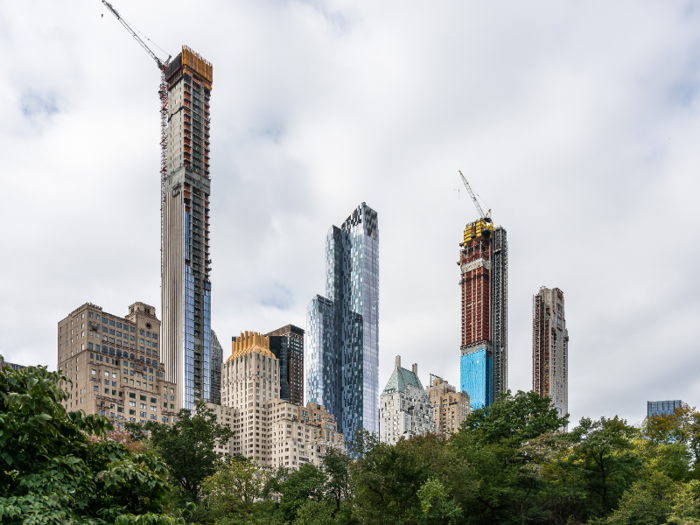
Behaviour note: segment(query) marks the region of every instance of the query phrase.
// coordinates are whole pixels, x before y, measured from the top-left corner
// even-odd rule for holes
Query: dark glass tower
[[[221,402],[221,377],[223,358],[223,350],[215,332],[212,328],[211,333],[211,395],[210,402],[220,404]]]
[[[326,240],[326,297],[316,296],[307,308],[306,371],[307,401],[322,404],[334,416],[347,441],[351,441],[355,430],[361,428],[378,433],[378,405],[379,401],[378,378],[378,322],[379,276],[378,221],[376,212],[363,203],[346,219],[340,228],[334,226],[329,230]]]
[[[298,405],[303,405],[304,349],[304,330],[300,328],[290,324],[265,335],[269,337],[270,349],[280,362],[280,398]]]
[[[166,366],[167,380],[177,383],[178,400],[177,407],[192,409],[198,399],[212,400],[211,309],[211,296],[209,236],[209,208],[210,186],[209,155],[209,128],[210,124],[209,103],[213,77],[213,65],[184,45],[181,54],[175,58],[165,71],[168,84],[167,170],[164,188],[162,244],[162,330],[163,356]]]

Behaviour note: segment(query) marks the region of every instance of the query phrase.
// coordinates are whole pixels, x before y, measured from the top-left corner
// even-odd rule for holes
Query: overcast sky
[[[678,399],[700,406],[700,214],[698,205],[700,156],[700,11],[693,1],[349,1],[112,1],[126,19],[174,57],[186,43],[213,63],[211,240],[213,326],[228,354],[231,336],[245,330],[267,332],[290,322],[305,328],[305,308],[315,293],[324,293],[324,237],[331,224],[339,225],[363,201],[378,211],[380,239],[380,390],[386,385],[397,353],[407,368],[415,361],[424,384],[432,372],[459,383],[460,303],[458,252],[464,226],[478,216],[457,175],[461,168],[509,238],[509,387],[530,390],[532,297],[542,285],[563,289],[570,340],[569,403],[572,418],[620,415],[635,423],[644,418],[647,400]],[[142,300],[160,309],[159,125],[156,65],[98,0],[66,2],[0,0],[0,183],[2,187],[0,211],[0,351],[10,363],[56,365],[56,322],[87,300],[123,317],[129,304]]]

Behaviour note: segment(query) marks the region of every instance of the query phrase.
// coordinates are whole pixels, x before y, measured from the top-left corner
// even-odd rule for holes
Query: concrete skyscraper
[[[210,400],[216,397],[212,391],[211,312],[211,296],[209,234],[209,208],[210,186],[209,155],[209,102],[213,78],[213,68],[211,64],[184,45],[182,51],[167,67],[165,75],[168,86],[168,117],[166,143],[167,166],[164,187],[162,246],[162,354],[166,367],[167,380],[178,384],[178,408],[192,409],[198,399]]]
[[[547,396],[551,398],[561,417],[568,414],[568,346],[569,338],[566,326],[564,294],[560,289],[541,287],[539,293],[533,298],[533,390],[542,396]]]
[[[379,428],[378,347],[379,259],[378,221],[376,212],[363,203],[346,220],[340,228],[333,226],[326,236],[326,297],[316,296],[308,306],[305,346],[306,402],[322,404],[338,421],[338,430],[344,433],[347,441],[351,441],[355,430],[362,428],[377,433]]]
[[[507,367],[508,363],[507,340],[507,291],[508,287],[507,276],[508,250],[506,230],[501,227],[494,227],[490,218],[487,216],[466,226],[458,263],[461,272],[462,320],[460,371],[460,390],[467,392],[470,397],[472,410],[489,406],[500,392],[505,392],[508,387]]]

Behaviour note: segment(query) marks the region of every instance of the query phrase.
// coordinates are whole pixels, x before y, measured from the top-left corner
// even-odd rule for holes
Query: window
[[[110,326],[115,326],[115,321],[112,319],[110,319],[109,322]]]
[[[88,316],[89,318],[93,318],[93,314],[92,312],[88,312]]]
[[[122,413],[123,413],[124,409],[123,407],[117,407],[117,412]]]
[[[148,417],[147,416],[146,412],[140,412],[140,417],[144,418]]]
[[[98,372],[94,369],[92,369],[92,375],[96,375],[97,373]]]
[[[146,396],[142,395],[140,395],[140,400],[142,401],[146,401]]]
[[[142,329],[140,329],[139,332],[140,335],[144,335],[145,333],[146,332]]]
[[[134,401],[129,401],[129,406],[134,407],[136,406],[136,402]]]
[[[135,410],[131,410],[130,408],[129,413],[129,415],[135,415],[136,411],[135,413]]]
[[[135,398],[135,393],[129,393],[129,397],[131,398]]]
[[[156,403],[156,398],[151,398],[150,401],[152,403]]]
[[[153,412],[157,412],[157,406],[153,406],[153,404],[150,408],[151,411]]]
[[[150,338],[151,337],[151,333],[150,332],[146,332],[146,337]]]
[[[123,325],[119,322],[117,322],[116,325],[117,328],[121,328],[122,326]]]
[[[151,414],[150,418],[153,420],[157,420],[157,415],[155,414]]]
[[[130,327],[130,332],[134,333],[135,331],[135,327],[131,326],[133,327]],[[133,338],[132,339],[133,341]]]
[[[139,342],[142,346],[144,344],[144,340],[145,339],[141,338],[140,337]]]
[[[102,326],[102,332],[106,333],[108,332],[108,328],[106,326]]]
[[[155,333],[153,333],[152,338],[156,340],[158,339],[158,335]],[[155,344],[152,346],[156,346]]]

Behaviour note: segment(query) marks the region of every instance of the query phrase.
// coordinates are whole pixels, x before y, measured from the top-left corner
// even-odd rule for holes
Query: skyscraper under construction
[[[560,289],[541,287],[539,293],[533,298],[533,390],[542,396],[547,396],[551,398],[561,417],[568,415],[568,346],[569,338],[566,326],[564,295]]]
[[[508,382],[507,373],[508,356],[507,347],[507,276],[508,250],[506,230],[501,227],[494,227],[488,213],[482,219],[466,225],[458,263],[461,271],[462,322],[460,370],[460,389],[469,393],[472,409],[487,407],[493,402],[498,393],[506,391]]]
[[[164,70],[168,93],[167,102],[166,172],[164,184],[162,238],[162,353],[168,381],[178,383],[178,408],[192,409],[198,399],[212,400],[216,397],[212,391],[211,302],[209,223],[210,172],[209,167],[209,130],[210,124],[209,103],[213,77],[213,65],[185,45],[182,51]]]

